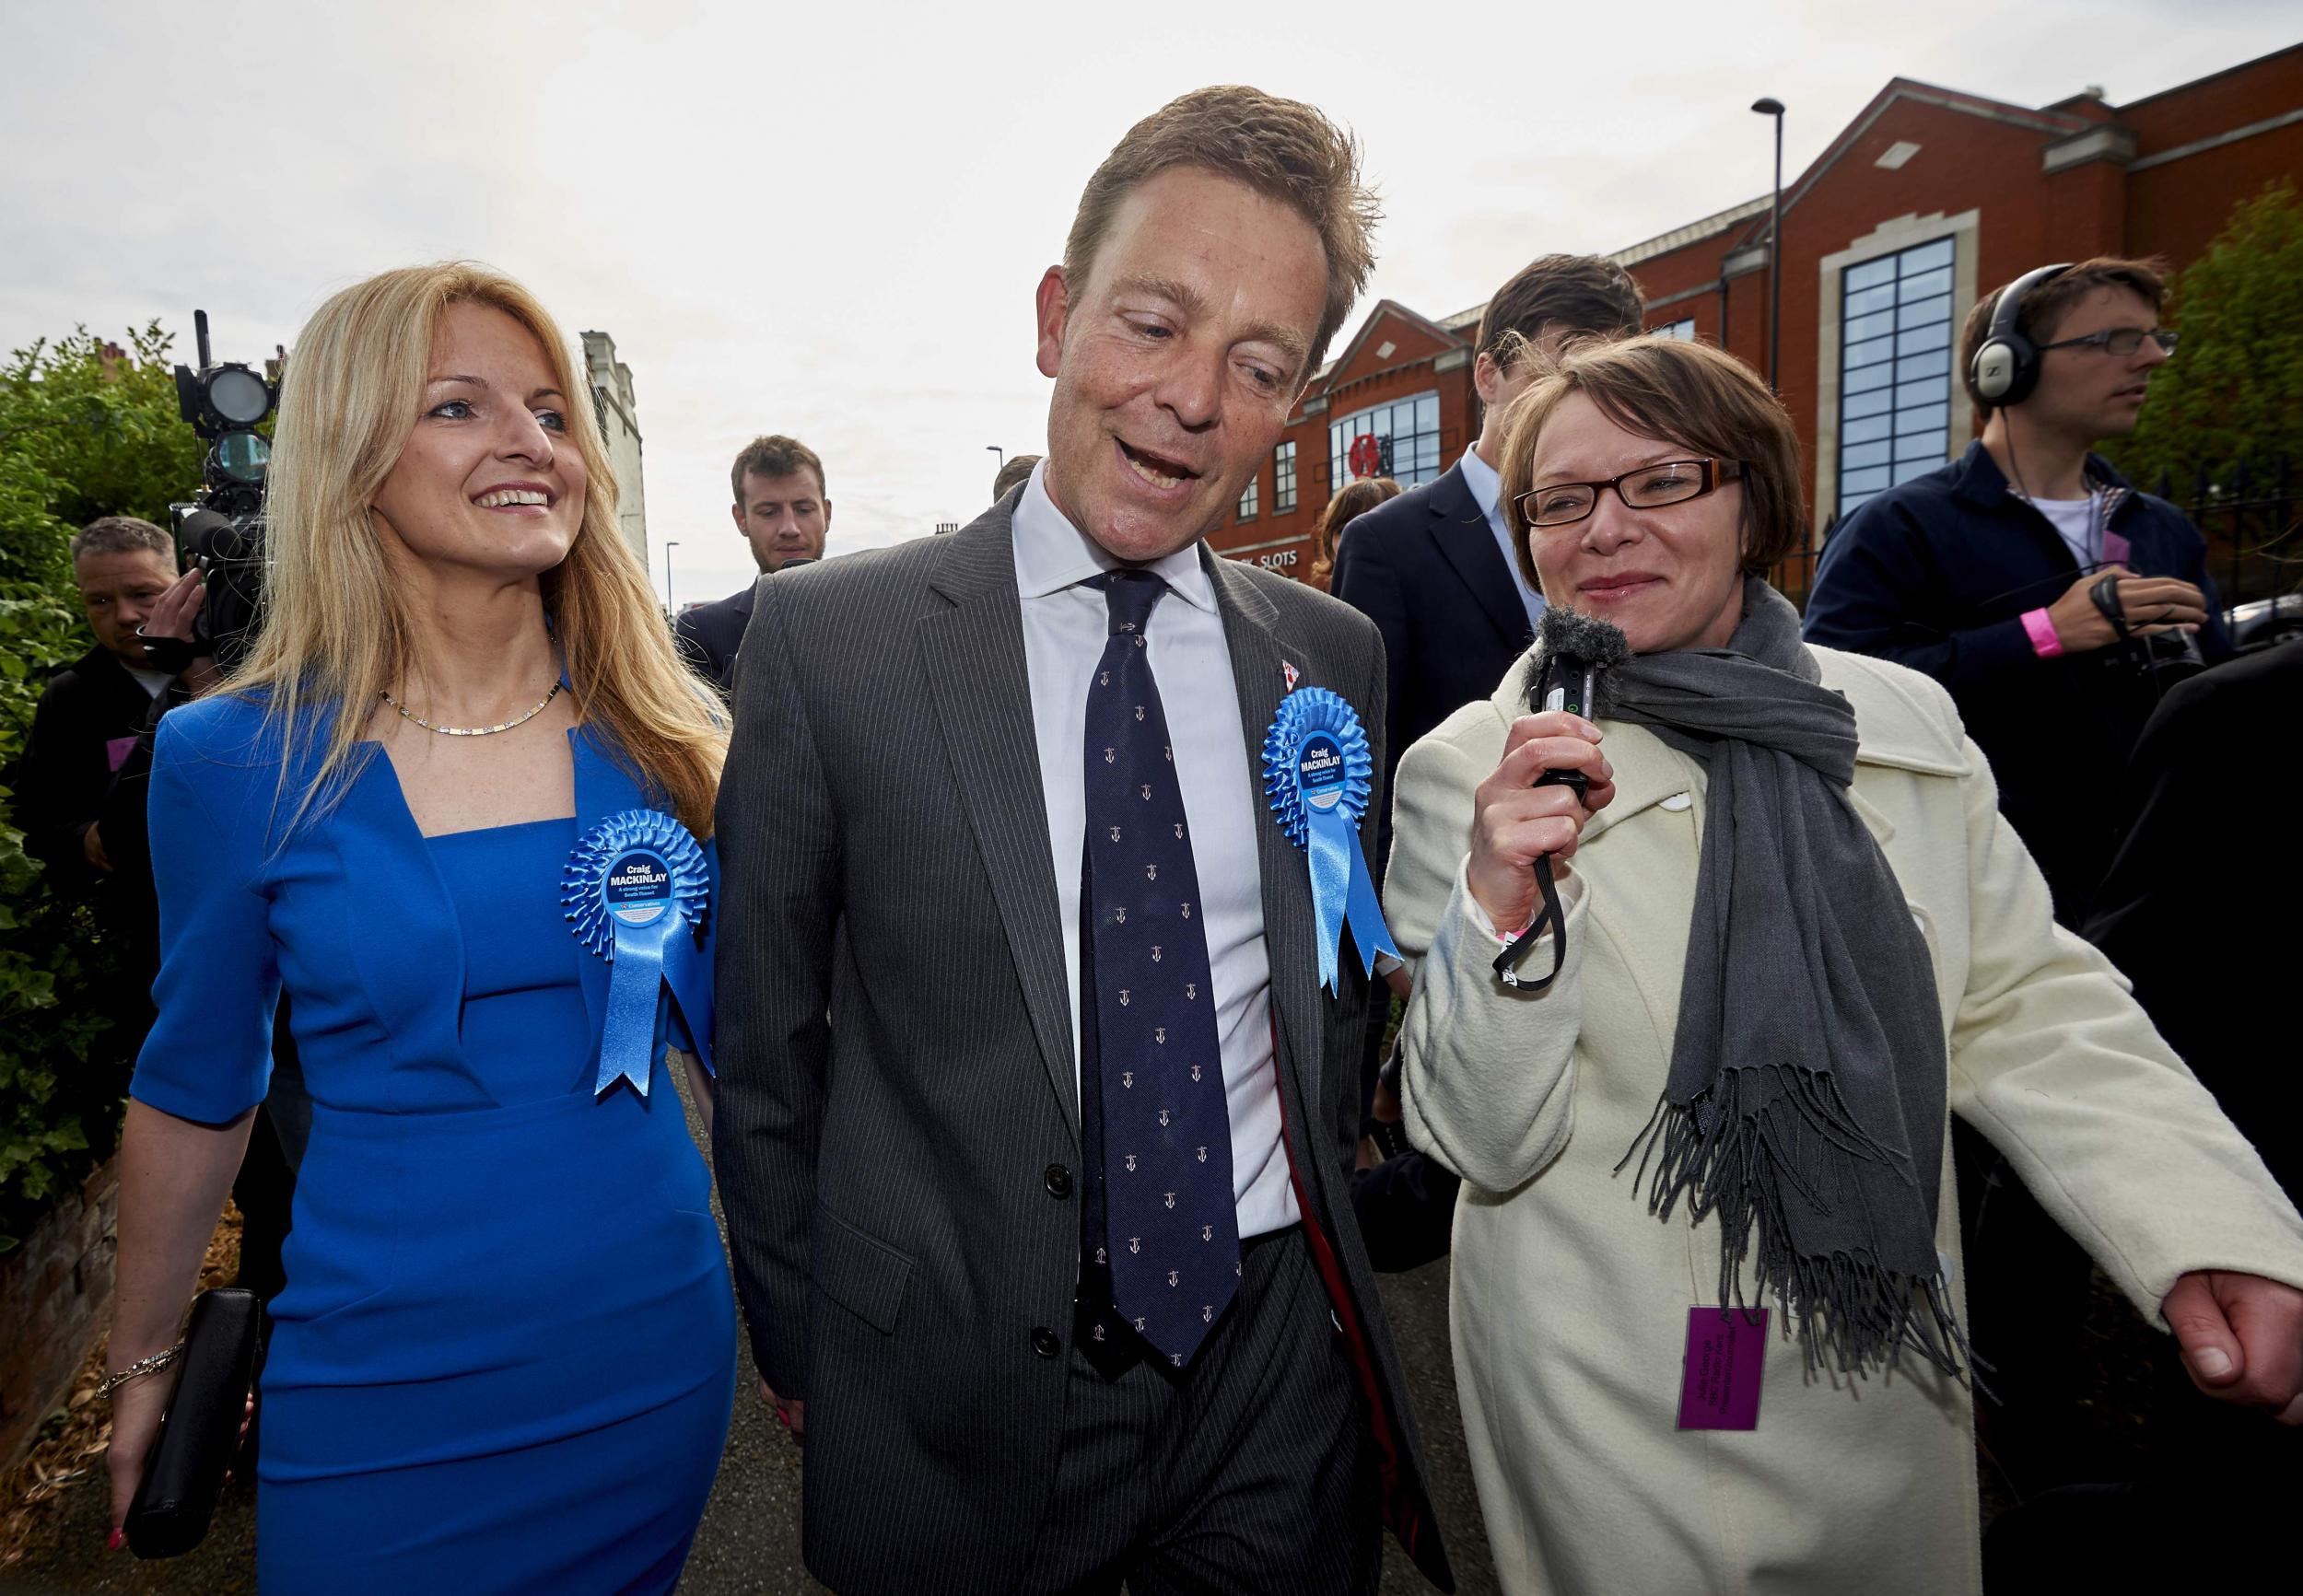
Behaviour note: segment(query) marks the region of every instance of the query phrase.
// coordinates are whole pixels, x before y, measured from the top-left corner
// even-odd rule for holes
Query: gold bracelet
[[[183,1352],[183,1343],[180,1344],[139,1360],[107,1377],[99,1387],[97,1394],[109,1400],[119,1387],[138,1378],[157,1372],[177,1360]]]

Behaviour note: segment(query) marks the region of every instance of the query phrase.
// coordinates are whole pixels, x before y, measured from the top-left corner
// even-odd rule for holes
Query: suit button
[[[1044,1171],[1044,1183],[1050,1195],[1059,1199],[1069,1197],[1072,1189],[1072,1176],[1067,1167],[1058,1163],[1050,1163]]]
[[[1035,1327],[1031,1334],[1031,1343],[1035,1353],[1044,1357],[1052,1358],[1058,1357],[1061,1350],[1061,1342],[1056,1332],[1046,1327]]]

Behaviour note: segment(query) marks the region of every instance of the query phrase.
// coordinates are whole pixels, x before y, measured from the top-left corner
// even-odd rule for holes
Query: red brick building
[[[1889,483],[1933,469],[1966,447],[1970,413],[1952,368],[1958,331],[1977,296],[2038,264],[2105,253],[2162,256],[2180,268],[2202,254],[2237,204],[2275,180],[2303,175],[2303,44],[2122,106],[2092,90],[2038,110],[1902,79],[1891,80],[1806,171],[1784,177],[1780,392],[1797,423],[1809,471],[1809,507],[1818,528]],[[1311,384],[1283,441],[1212,542],[1221,552],[1301,577],[1311,571],[1313,526],[1334,489],[1374,462],[1407,484],[1440,475],[1478,435],[1478,403],[1469,377],[1480,306],[1436,320],[1386,299],[1376,304]],[[1764,371],[1769,343],[1769,199],[1764,194],[1616,252],[1647,297],[1649,328],[1715,342]],[[1531,227],[1530,258],[1549,247]]]

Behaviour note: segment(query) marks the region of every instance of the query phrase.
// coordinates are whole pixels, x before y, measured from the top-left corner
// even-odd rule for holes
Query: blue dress
[[[218,696],[171,711],[159,728],[148,805],[164,944],[155,1023],[131,1088],[149,1106],[198,1123],[230,1121],[264,1095],[274,1001],[284,984],[314,1108],[263,1382],[264,1434],[259,1470],[259,1582],[264,1592],[664,1592],[674,1587],[720,1458],[731,1410],[735,1357],[733,1301],[705,1170],[661,1061],[645,1098],[623,1081],[594,1096],[607,965],[582,949],[561,916],[558,880],[582,823],[645,802],[633,782],[585,730],[571,733],[580,817],[422,838],[380,748],[368,745],[337,808],[282,836],[301,786],[286,787],[256,704]]]

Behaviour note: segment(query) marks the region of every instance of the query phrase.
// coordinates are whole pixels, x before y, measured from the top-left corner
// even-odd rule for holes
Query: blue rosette
[[[648,1095],[658,1043],[661,1003],[667,987],[707,1066],[713,1015],[710,973],[698,945],[709,908],[709,873],[702,847],[678,820],[654,810],[634,809],[609,815],[594,825],[570,855],[562,881],[564,914],[579,944],[612,965],[595,1092],[604,1091],[619,1078],[629,1080],[641,1095]]]
[[[1358,715],[1342,696],[1327,689],[1306,686],[1283,697],[1262,750],[1266,799],[1284,834],[1308,856],[1322,985],[1339,993],[1341,938],[1348,926],[1370,977],[1379,952],[1400,957],[1387,929],[1357,833],[1373,791],[1373,755]]]

